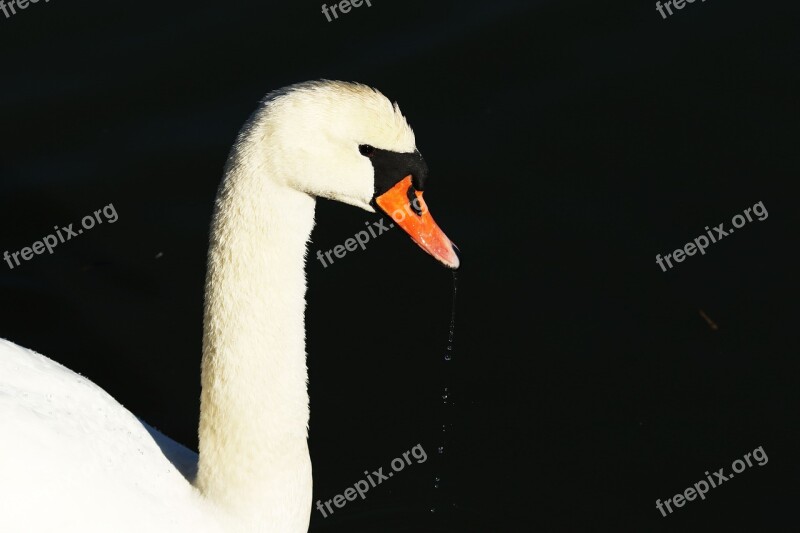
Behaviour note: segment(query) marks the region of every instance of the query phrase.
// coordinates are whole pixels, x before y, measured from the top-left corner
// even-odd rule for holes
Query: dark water
[[[0,152],[0,252],[18,250],[112,202],[120,216],[12,270],[0,261],[0,334],[87,375],[135,413],[179,441],[196,447],[203,285],[211,206],[230,144],[259,99],[270,90],[305,79],[330,78],[369,82],[400,103],[432,172],[425,198],[440,225],[465,253],[459,275],[457,343],[453,337],[451,276],[396,230],[324,268],[313,252],[332,249],[376,217],[347,206],[320,201],[308,260],[307,339],[315,500],[330,498],[420,443],[428,456],[326,519],[314,510],[311,531],[773,531],[794,505],[798,442],[795,245],[799,72],[798,8],[793,2],[694,2],[664,21],[651,2],[374,2],[327,23],[318,2],[167,3],[39,2],[7,20],[0,12]],[[771,459],[665,517],[655,509],[655,499],[664,500],[761,445]],[[770,213],[663,273],[654,261],[760,201]]]

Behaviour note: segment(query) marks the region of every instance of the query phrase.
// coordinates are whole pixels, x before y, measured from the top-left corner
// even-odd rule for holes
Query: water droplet
[[[436,512],[436,508],[431,508],[430,511],[431,513],[435,513]]]
[[[450,361],[452,358],[451,354],[450,353],[446,353],[448,354],[445,354],[444,358],[446,361]]]

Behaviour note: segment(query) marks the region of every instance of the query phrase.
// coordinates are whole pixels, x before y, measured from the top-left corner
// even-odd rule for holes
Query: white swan
[[[240,133],[230,155],[216,201],[210,244],[205,305],[199,457],[148,427],[96,385],[45,357],[0,338],[0,531],[4,533],[168,533],[307,532],[310,515],[313,482],[306,439],[309,415],[304,337],[305,253],[314,218],[315,196],[330,198],[372,211],[374,204],[392,215],[420,246],[447,266],[457,269],[458,259],[449,240],[434,223],[420,197],[428,169],[415,147],[414,135],[398,108],[377,91],[359,84],[323,81],[295,85],[268,95]]]

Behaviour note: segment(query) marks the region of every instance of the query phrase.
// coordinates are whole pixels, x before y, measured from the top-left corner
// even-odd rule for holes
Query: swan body
[[[231,152],[217,196],[211,230],[205,302],[198,456],[149,427],[93,383],[42,355],[0,339],[0,531],[11,533],[131,532],[174,533],[300,533],[308,530],[312,493],[311,465],[306,441],[309,416],[304,336],[306,246],[314,223],[315,197],[330,198],[371,211],[410,205],[414,196],[419,201],[428,170],[415,147],[414,134],[397,107],[376,90],[359,84],[323,81],[295,85],[268,95],[240,133]],[[425,210],[398,224],[424,249],[450,268],[459,266],[453,247]]]
[[[202,529],[203,522],[210,519],[199,493],[167,458],[142,423],[104,391],[83,377],[39,354],[0,339],[0,531],[11,533],[102,531],[138,532],[151,531],[220,531],[224,529]],[[183,448],[186,458],[191,462],[192,452]]]

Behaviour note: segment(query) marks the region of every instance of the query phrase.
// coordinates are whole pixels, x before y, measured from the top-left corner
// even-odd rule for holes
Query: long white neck
[[[229,512],[248,531],[307,531],[311,504],[311,469],[307,446],[308,403],[304,321],[305,299],[305,249],[314,223],[314,198],[284,185],[273,179],[268,159],[257,154],[253,143],[244,139],[232,153],[217,199],[211,234],[205,305],[198,473],[195,484],[207,498]]]

